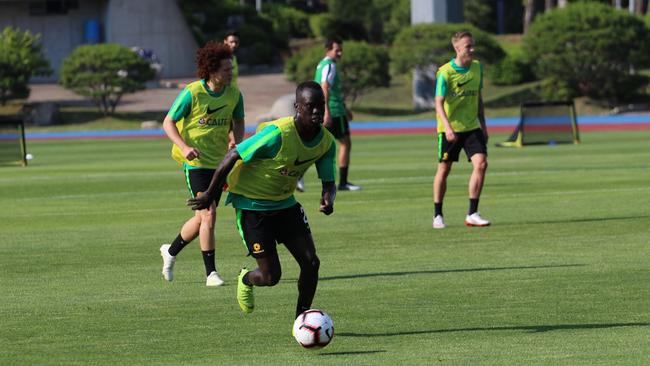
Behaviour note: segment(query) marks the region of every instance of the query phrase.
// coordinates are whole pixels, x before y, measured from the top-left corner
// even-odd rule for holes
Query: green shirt
[[[326,57],[320,61],[316,69],[314,81],[320,84],[326,82],[329,86],[328,92],[329,92],[328,104],[330,111],[330,116],[335,117],[346,116],[346,111],[342,92],[342,88],[340,78],[336,68],[336,63],[331,59]]]
[[[444,104],[444,109],[452,128],[456,132],[470,131],[481,127],[478,120],[479,96],[482,88],[483,70],[482,66],[477,60],[473,60],[470,66],[466,68],[461,67],[456,64],[454,59],[453,59],[441,67],[437,72],[436,95],[445,97]],[[438,134],[445,131],[445,127],[439,116],[436,113]]]
[[[180,148],[174,144],[172,148],[172,157],[180,163],[195,167],[215,169],[223,158],[227,150],[229,134],[233,119],[244,119],[243,97],[236,87],[228,86],[218,93],[211,91],[204,80],[198,80],[187,85],[176,99],[168,113],[172,120],[176,122],[178,130],[183,140],[200,151],[200,157],[191,161],[186,160]]]
[[[286,117],[281,119],[260,125],[256,134],[237,145],[237,150],[242,159],[237,162],[228,176],[229,194],[226,203],[232,203],[235,208],[251,210],[275,210],[293,206],[296,202],[293,194],[298,180],[312,164],[316,165],[319,177],[324,182],[335,182],[335,168],[336,146],[334,138],[324,127],[313,140],[305,142],[299,136],[296,130],[293,117]]]

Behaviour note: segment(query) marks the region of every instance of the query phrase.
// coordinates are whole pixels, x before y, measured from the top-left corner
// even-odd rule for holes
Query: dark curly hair
[[[210,74],[219,71],[221,64],[221,60],[232,58],[232,52],[228,46],[220,42],[210,41],[203,47],[197,50],[196,58],[197,72],[198,77],[205,80],[208,79]]]

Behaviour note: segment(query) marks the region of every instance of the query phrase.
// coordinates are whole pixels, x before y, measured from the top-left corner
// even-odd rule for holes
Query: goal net
[[[24,126],[22,119],[18,117],[12,117],[0,116],[0,164],[4,165],[19,164],[25,166],[27,165]]]
[[[509,138],[504,142],[497,144],[497,146],[509,146],[520,147],[525,145],[540,144],[571,143],[579,143],[578,125],[577,125],[575,109],[573,101],[555,101],[553,102],[530,102],[521,104],[520,120],[515,130]]]

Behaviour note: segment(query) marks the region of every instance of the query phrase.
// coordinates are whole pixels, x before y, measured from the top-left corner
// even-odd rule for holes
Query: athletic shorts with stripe
[[[452,143],[448,142],[444,133],[438,133],[438,156],[439,162],[457,162],[459,159],[459,155],[462,148],[465,152],[469,162],[472,156],[479,153],[487,155],[487,147],[483,131],[479,128],[474,130],[463,132],[456,132],[456,140]]]
[[[240,209],[236,209],[237,219],[237,225],[241,236],[248,251],[249,255],[255,258],[259,258],[268,256],[272,254],[277,255],[277,244],[283,243],[287,240],[298,236],[311,235],[309,224],[303,208],[298,202],[294,205],[284,209],[276,210],[260,211]]]
[[[214,169],[207,169],[201,168],[189,169],[185,166],[184,170],[187,187],[189,191],[191,197],[194,198],[198,192],[205,192],[208,188],[215,171]]]
[[[346,116],[338,116],[336,117],[332,117],[332,122],[331,126],[327,128],[337,140],[347,135],[350,135],[349,122]]]

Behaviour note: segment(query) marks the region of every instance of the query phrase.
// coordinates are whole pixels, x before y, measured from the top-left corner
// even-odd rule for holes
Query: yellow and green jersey
[[[336,145],[334,137],[324,127],[312,141],[303,141],[296,130],[293,117],[286,117],[259,126],[256,134],[237,145],[237,150],[241,157],[236,163],[227,178],[229,194],[226,203],[232,203],[235,208],[251,210],[275,210],[289,207],[294,205],[296,201],[293,195],[298,180],[312,164],[315,164],[320,178],[323,182],[335,182]]]
[[[342,91],[342,87],[339,75],[337,71],[336,64],[332,59],[326,57],[321,60],[317,66],[314,78],[314,81],[320,84],[327,82],[329,86],[329,93],[328,104],[330,111],[330,116],[333,117],[346,116],[345,106]]]
[[[200,157],[191,161],[186,160],[180,148],[174,144],[172,148],[172,157],[180,163],[185,164],[190,168],[204,168],[215,169],[224,157],[228,147],[229,135],[233,119],[244,119],[244,113],[243,98],[239,90],[231,85],[226,87],[219,93],[210,90],[204,79],[188,84],[175,100],[168,114],[176,124],[181,136],[186,143],[200,151]]]
[[[453,58],[451,61],[440,67],[437,73],[436,96],[441,96],[445,97],[444,104],[444,109],[452,128],[456,132],[470,131],[481,127],[478,119],[479,103],[479,97],[483,84],[483,69],[481,64],[477,60],[473,60],[468,68],[459,67]],[[445,131],[445,127],[439,116],[436,113],[437,121],[437,128],[439,134]]]

